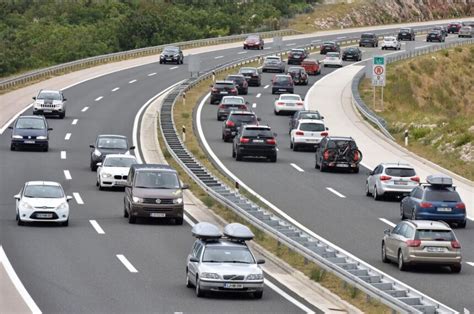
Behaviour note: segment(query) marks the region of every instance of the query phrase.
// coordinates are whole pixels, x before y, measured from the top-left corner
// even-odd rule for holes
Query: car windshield
[[[51,185],[29,185],[25,187],[24,195],[22,196],[29,198],[60,198],[64,197],[63,189],[59,186]]]
[[[286,100],[299,101],[301,100],[300,96],[296,95],[282,95],[281,97],[280,95],[280,100]]]
[[[347,147],[349,144],[351,149],[355,149],[357,148],[355,144],[355,142],[347,140],[332,140],[328,141],[328,148],[338,148]]]
[[[166,47],[163,52],[168,53],[178,53],[179,51],[179,49],[175,47]]]
[[[269,129],[253,128],[246,128],[243,132],[243,136],[246,137],[273,137],[273,133]]]
[[[385,173],[390,176],[399,177],[411,177],[416,175],[415,170],[411,168],[387,168],[386,170],[385,168]]]
[[[243,122],[247,124],[254,123],[258,122],[257,121],[256,117],[252,114],[232,114],[229,118],[230,121],[235,122]]]
[[[216,83],[214,86],[214,88],[221,89],[230,88],[234,88],[234,83]]]
[[[300,119],[318,119],[318,120],[322,117],[318,114],[320,113],[303,113],[300,115]]]
[[[42,93],[41,91],[37,97],[37,99],[47,99],[56,100],[60,100],[61,98],[60,94],[56,92],[48,92],[42,91]]]
[[[121,138],[99,138],[97,147],[99,148],[112,149],[127,149],[128,147],[127,142],[125,139]]]
[[[242,73],[248,74],[257,73],[257,70],[252,68],[241,68],[239,72]]]
[[[274,82],[279,83],[285,83],[290,81],[290,77],[284,76],[276,76],[274,80]]]
[[[244,247],[231,247],[221,246],[223,247],[215,246],[210,246],[205,249],[203,256],[202,262],[207,263],[233,263],[254,264],[255,262],[253,257],[248,248]]]
[[[18,129],[37,129],[42,130],[46,128],[46,126],[43,120],[42,119],[30,118],[20,118],[22,119],[18,119],[15,127]]]
[[[135,158],[125,157],[106,157],[103,166],[108,167],[130,167],[132,164],[136,164],[137,162]]]
[[[325,42],[324,41],[323,46],[333,46],[336,44],[332,42]]]
[[[180,187],[178,178],[177,174],[173,172],[153,171],[138,171],[136,175],[135,182],[135,187],[140,188],[149,188],[170,189],[177,189]]]
[[[451,230],[440,230],[422,229],[418,229],[415,234],[415,239],[419,240],[432,241],[451,241],[456,240],[455,236]]]
[[[247,40],[257,40],[258,42],[259,38],[258,36],[249,36],[248,35]]]
[[[339,53],[335,52],[331,52],[327,53],[327,58],[339,58]]]
[[[400,32],[409,32],[412,30],[408,29],[400,29]]]
[[[228,98],[224,97],[222,101],[223,104],[244,104],[244,102],[245,102],[243,98]]]
[[[428,201],[441,202],[461,202],[461,200],[457,192],[444,188],[440,188],[442,189],[436,189],[430,190],[426,190],[424,200]]]
[[[300,54],[304,53],[304,50],[298,49],[292,49],[291,52],[296,54]]]
[[[288,69],[288,72],[295,73],[303,72],[304,70],[303,68],[297,67],[292,67]]]
[[[228,80],[229,80],[237,82],[242,82],[246,79],[242,76],[229,76],[225,79]]]
[[[374,35],[370,34],[362,34],[361,37],[363,39],[370,39],[374,37]]]
[[[357,51],[356,48],[348,48],[347,47],[346,52],[356,52]]]
[[[280,60],[280,58],[278,57],[267,57],[265,60],[265,62],[279,62]]]
[[[316,123],[301,123],[299,129],[302,131],[318,132],[325,131],[325,127],[324,124]]]
[[[387,41],[395,41],[396,40],[395,37],[384,37],[384,40]]]

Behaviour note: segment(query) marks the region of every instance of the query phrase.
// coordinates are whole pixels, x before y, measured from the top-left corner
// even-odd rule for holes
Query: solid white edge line
[[[128,82],[130,84],[137,82],[137,80],[135,79]]]
[[[90,107],[86,106],[80,111],[82,112],[86,112],[89,108]]]
[[[103,96],[100,96],[95,99],[96,102],[101,100],[102,98],[103,100]]]
[[[81,205],[85,204],[84,203],[79,193],[75,192],[73,192],[73,196],[75,199],[77,203],[77,204]]]
[[[300,172],[304,172],[304,170],[297,165],[293,163],[290,163],[290,165],[298,171]]]
[[[0,129],[0,135],[2,135],[7,128],[22,114],[33,106],[33,103],[30,103],[29,105],[20,111],[16,114],[10,119],[6,122],[4,126]]]
[[[129,271],[129,272],[134,273],[138,273],[138,271],[129,261],[123,254],[117,254],[116,256]]]
[[[78,119],[74,119],[71,124],[74,125],[76,125],[78,121]]]
[[[60,155],[61,159],[66,159],[67,158],[66,151],[61,151]]]
[[[261,94],[262,93],[258,93],[256,96],[256,98],[260,98]]]
[[[65,180],[71,180],[72,178],[72,177],[69,170],[63,170],[65,178],[67,179]]]
[[[297,44],[295,43],[288,43],[290,44],[286,44],[286,46],[292,46]]]
[[[326,189],[336,195],[341,198],[347,198],[344,195],[334,189],[330,187],[326,187]]]
[[[13,284],[30,310],[34,314],[41,314],[41,311],[28,292],[17,275],[10,262],[2,246],[0,244],[0,262],[3,266]]]
[[[96,220],[89,220],[90,223],[95,230],[98,234],[105,234],[104,230],[101,227]]]
[[[114,92],[120,89],[121,88],[117,87],[113,89],[110,91]]]
[[[393,228],[394,226],[395,228],[396,224],[391,222],[391,221],[388,220],[384,218],[378,218],[378,219],[388,225]]]
[[[64,139],[67,140],[69,140],[71,136],[71,133],[68,133],[66,134]]]

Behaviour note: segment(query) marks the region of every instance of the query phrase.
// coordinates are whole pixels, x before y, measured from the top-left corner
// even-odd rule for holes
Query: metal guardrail
[[[299,253],[309,260],[316,263],[348,283],[363,291],[369,296],[385,304],[395,311],[406,313],[457,313],[456,311],[424,295],[401,282],[385,274],[340,248],[335,246],[319,236],[305,232],[283,217],[257,205],[234,189],[228,186],[210,173],[187,149],[179,137],[173,118],[173,108],[180,96],[201,81],[210,78],[213,72],[217,73],[244,65],[261,59],[264,55],[251,58],[236,60],[218,66],[197,78],[190,78],[170,92],[163,102],[160,113],[160,128],[167,149],[171,155],[192,179],[202,188],[217,201],[228,207],[241,217],[273,238]],[[350,43],[357,39],[350,38],[343,42]],[[284,50],[278,53],[283,54]]]
[[[13,87],[16,85],[35,81],[47,77],[104,63],[113,62],[131,58],[134,58],[161,53],[163,48],[170,45],[178,46],[183,49],[194,48],[203,46],[214,45],[239,41],[243,41],[249,34],[236,35],[203,39],[173,43],[162,45],[131,50],[92,57],[74,61],[33,71],[0,81],[0,91]],[[289,29],[281,30],[257,33],[265,38],[269,38],[277,36],[285,36],[298,34],[302,33],[295,30]]]
[[[352,102],[363,116],[371,122],[375,124],[385,136],[394,141],[396,140],[390,133],[387,128],[387,124],[385,120],[374,112],[365,103],[360,96],[359,87],[362,81],[366,76],[366,69],[367,65],[358,72],[354,78],[351,85],[352,93]],[[464,39],[459,41],[430,46],[411,50],[401,53],[395,55],[387,56],[386,62],[387,64],[415,57],[458,46],[474,43],[474,38]]]

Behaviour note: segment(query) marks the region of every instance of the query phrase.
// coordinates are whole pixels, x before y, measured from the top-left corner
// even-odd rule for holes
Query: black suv
[[[232,153],[232,157],[236,158],[237,161],[241,161],[245,157],[264,157],[268,159],[272,162],[277,162],[277,147],[275,138],[276,134],[272,132],[270,126],[248,125],[244,125],[234,139]]]
[[[166,47],[165,47],[160,55],[160,64],[171,62],[173,62],[177,64],[183,64],[184,60],[184,58],[183,53],[179,47],[173,46],[168,46]]]
[[[292,49],[288,54],[288,65],[293,64],[295,64],[300,65],[304,59],[308,57],[309,53],[304,49],[298,48],[294,48],[296,49]]]
[[[247,81],[249,86],[261,86],[261,77],[260,73],[258,69],[253,67],[243,67],[239,69],[239,74],[241,74],[245,77]]]
[[[398,34],[397,37],[398,41],[406,40],[410,41],[414,41],[415,39],[415,33],[413,29],[411,28],[404,28],[400,29]]]
[[[302,110],[300,111],[296,111],[290,119],[289,124],[289,133],[290,135],[292,129],[296,128],[298,124],[298,121],[302,119],[323,120],[324,118],[325,117],[321,116],[319,112],[315,110]]]
[[[213,104],[220,101],[224,96],[234,96],[238,95],[238,90],[235,82],[233,81],[216,81],[213,86],[212,84],[211,87],[211,92],[210,103]]]
[[[315,156],[315,168],[319,168],[321,172],[323,172],[331,168],[336,169],[346,169],[355,173],[359,173],[359,164],[362,159],[362,155],[357,146],[356,143],[352,137],[331,137],[327,136],[322,139],[319,146],[317,148]]]
[[[247,95],[248,93],[248,83],[246,79],[246,77],[241,74],[232,74],[234,75],[229,75],[226,77],[226,81],[234,81],[237,87],[238,93],[239,94]]]
[[[363,33],[359,41],[359,47],[378,47],[378,38],[376,34],[374,33]]]
[[[236,135],[238,131],[243,125],[248,124],[252,124],[256,125],[260,120],[255,113],[248,111],[231,111],[226,119],[223,123],[222,128],[222,138],[224,142],[231,140]]]
[[[351,60],[360,61],[362,60],[362,51],[357,47],[351,47],[347,48],[343,51],[342,58],[343,61]]]
[[[331,41],[327,41],[322,44],[320,48],[320,54],[327,54],[327,52],[340,52],[340,47],[338,43]]]

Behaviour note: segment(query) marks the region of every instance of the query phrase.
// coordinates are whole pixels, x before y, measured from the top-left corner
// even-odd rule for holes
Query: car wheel
[[[371,194],[369,189],[369,185],[367,182],[366,184],[366,196],[370,196],[373,194]]]
[[[270,158],[270,162],[271,162],[275,163],[277,160],[277,155],[275,155]]]
[[[66,227],[69,225],[69,219],[68,219],[60,224],[63,226]]]
[[[322,161],[320,165],[319,164],[320,172],[325,172],[326,171],[326,167]]]
[[[295,144],[291,145],[294,147],[292,147],[293,151],[298,151],[298,146]]]
[[[104,188],[101,183],[100,181],[98,184],[98,188],[100,191],[104,190]]]
[[[10,146],[10,150],[13,151],[15,151],[15,147],[12,143]]]
[[[398,266],[399,270],[403,271],[407,270],[407,265],[405,263],[403,258],[403,254],[401,250],[399,250],[398,257]]]
[[[413,208],[411,216],[411,220],[416,220],[416,212],[415,208]]]
[[[136,217],[132,216],[134,215],[129,214],[128,217],[129,219],[128,220],[129,224],[135,224],[136,222]]]
[[[457,265],[452,265],[450,266],[451,272],[456,273],[460,273],[462,268],[462,265],[460,264],[455,264]]]
[[[238,152],[236,152],[235,157],[237,161],[242,161],[242,155]]]
[[[233,146],[232,153],[232,157],[235,158],[236,156],[235,150]]]
[[[193,285],[189,279],[189,272],[187,268],[186,271],[186,281],[185,281],[187,289],[188,288],[192,288],[193,286]]]
[[[381,196],[379,195],[377,191],[377,188],[378,187],[374,186],[373,194],[374,200],[381,200]]]
[[[43,149],[43,152],[48,152],[49,148],[47,144]]]
[[[466,228],[467,222],[467,220],[464,221],[457,224],[458,228]]]
[[[197,297],[204,297],[204,292],[201,290],[200,285],[200,281],[198,277],[196,277],[196,279],[195,292]]]
[[[18,215],[17,224],[19,226],[23,226],[24,224],[24,223]]]
[[[384,263],[388,263],[389,261],[388,257],[387,259],[386,251],[386,247],[385,242],[382,242],[381,254],[382,262]]]
[[[175,225],[183,225],[183,218],[176,218],[174,219],[175,221]]]
[[[290,149],[293,149],[294,146],[292,141],[290,139]]]
[[[91,171],[96,171],[97,169],[97,168],[96,164],[92,161],[91,160],[90,167]]]
[[[60,119],[64,119],[65,117],[65,112],[61,113],[60,112],[59,117]]]
[[[128,212],[127,211],[125,207],[123,213],[124,218],[128,218],[129,216]]]
[[[359,167],[358,166],[356,167],[352,170],[354,174],[355,173],[359,173]]]
[[[253,293],[253,297],[256,299],[261,299],[263,295],[263,291],[258,291]]]
[[[274,111],[275,115],[279,115],[279,112],[274,109]]]

